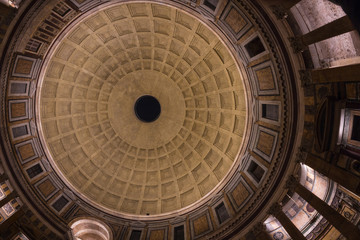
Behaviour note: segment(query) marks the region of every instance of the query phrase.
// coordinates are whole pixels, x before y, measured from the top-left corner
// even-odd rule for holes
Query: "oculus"
[[[159,102],[155,97],[148,95],[144,95],[137,99],[137,100],[134,106],[134,110],[137,117],[140,120],[148,123],[156,121],[159,117],[161,112],[161,107]]]

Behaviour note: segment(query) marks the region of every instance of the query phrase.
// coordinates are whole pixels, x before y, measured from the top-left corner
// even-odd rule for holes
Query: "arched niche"
[[[99,220],[92,218],[80,218],[82,219],[77,219],[73,221],[70,225],[71,230],[72,232],[72,236],[74,240],[80,240],[78,239],[85,240],[113,240],[112,232],[108,226]]]

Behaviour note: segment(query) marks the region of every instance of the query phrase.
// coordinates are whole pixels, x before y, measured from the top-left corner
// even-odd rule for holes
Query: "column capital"
[[[298,186],[299,182],[297,178],[295,176],[291,175],[286,182],[285,188],[287,188],[292,191],[295,191],[295,188]]]
[[[282,206],[278,203],[277,202],[275,203],[269,208],[268,213],[269,214],[270,214],[276,217],[278,214],[282,212]]]
[[[302,87],[305,87],[309,86],[312,82],[312,75],[310,70],[299,70],[300,78],[301,83]]]
[[[261,222],[259,222],[255,224],[251,231],[255,236],[256,236],[262,233],[263,231],[264,233],[266,229],[263,223]]]
[[[285,8],[279,5],[273,5],[270,7],[273,13],[276,17],[279,20],[286,19],[288,16],[288,14]]]
[[[305,163],[306,161],[307,156],[308,152],[307,153],[306,148],[301,146],[301,147],[298,148],[298,151],[296,155],[296,162],[299,163]]]
[[[306,47],[306,46],[303,42],[301,37],[290,37],[288,38],[290,43],[290,44],[293,49],[294,53],[299,53],[304,51]]]
[[[0,176],[0,183],[1,183],[7,180],[8,178],[6,174],[5,173],[1,175]]]

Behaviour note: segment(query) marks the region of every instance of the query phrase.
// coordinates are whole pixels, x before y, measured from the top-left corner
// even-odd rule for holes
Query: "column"
[[[357,0],[329,0],[332,2],[341,6],[346,14],[348,15],[358,30],[359,32],[360,30],[360,16],[357,11],[359,8],[360,10],[360,2]]]
[[[303,159],[300,159],[304,164],[312,168],[316,171],[324,175],[330,179],[334,181],[351,191],[359,195],[360,193],[360,178],[352,174],[347,171],[332,164],[312,154],[308,153]]]
[[[291,44],[293,48],[296,53],[299,52],[303,51],[307,46],[336,36],[355,30],[354,26],[351,21],[349,17],[347,15],[345,16],[340,18],[323,26],[308,33],[302,36],[298,36],[294,38],[289,39]]]
[[[282,206],[278,203],[274,203],[270,208],[268,213],[274,216],[278,220],[288,233],[292,239],[301,240],[306,240],[306,239],[302,233],[299,230],[285,214],[282,209]]]
[[[354,64],[352,65],[348,65],[344,66],[321,69],[313,70],[311,71],[311,75],[312,83],[322,83],[343,82],[355,82],[360,81],[360,64]]]
[[[315,195],[310,191],[300,184],[294,176],[290,176],[290,177],[286,183],[286,187],[293,190],[297,193],[313,207],[332,225],[344,236],[349,240],[360,240],[360,233],[359,229],[334,209]]]
[[[302,36],[301,35],[301,39],[305,45],[309,45],[318,42],[343,34],[350,31],[354,30],[354,27],[351,21],[348,16],[344,16],[319,28],[312,31]]]
[[[260,222],[256,224],[251,231],[256,240],[272,240],[272,238],[270,236],[266,231],[265,225],[262,223]]]

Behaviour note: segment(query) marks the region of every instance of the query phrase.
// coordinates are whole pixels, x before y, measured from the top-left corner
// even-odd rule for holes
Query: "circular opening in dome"
[[[159,102],[155,97],[148,95],[144,95],[137,99],[137,100],[134,107],[135,113],[138,119],[144,122],[152,122],[158,119],[159,116],[161,112],[161,107]]]

